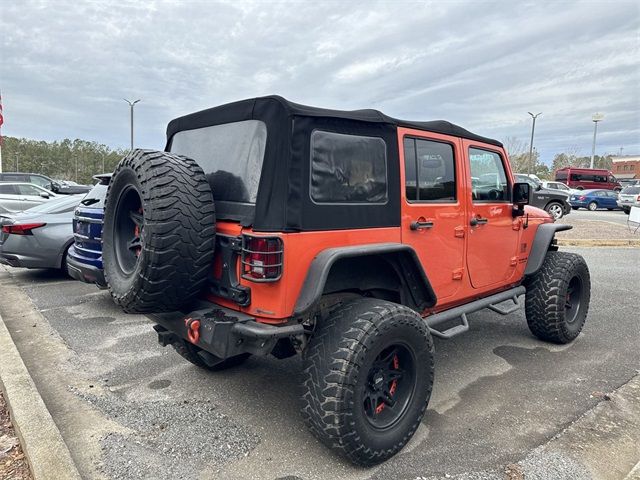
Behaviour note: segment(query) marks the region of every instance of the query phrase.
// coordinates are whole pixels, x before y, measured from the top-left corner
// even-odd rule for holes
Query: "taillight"
[[[243,235],[242,262],[242,277],[252,281],[263,282],[276,281],[282,276],[283,252],[283,244],[281,239],[276,237],[256,237]]]
[[[5,225],[1,228],[3,233],[19,235],[32,235],[32,230],[46,225],[46,223],[24,223],[26,224],[21,224]]]
[[[638,195],[636,199],[637,202],[640,202],[640,195]]]

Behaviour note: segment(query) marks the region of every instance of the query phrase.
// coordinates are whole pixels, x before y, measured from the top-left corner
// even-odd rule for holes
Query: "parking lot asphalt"
[[[565,221],[574,219],[579,220],[596,220],[598,221],[615,223],[621,225],[626,226],[629,215],[625,214],[622,210],[615,210],[611,211],[605,210],[599,210],[592,212],[585,209],[580,209],[576,210],[572,210],[570,214],[564,219],[557,221],[562,224]]]
[[[570,248],[586,257],[592,276],[591,306],[585,329],[573,345],[557,346],[538,341],[529,333],[522,310],[506,318],[486,310],[469,316],[472,331],[448,341],[436,340],[436,382],[425,420],[408,446],[392,460],[372,469],[355,468],[320,445],[307,431],[299,415],[300,359],[253,358],[241,367],[217,373],[203,371],[185,361],[171,349],[159,346],[149,321],[144,316],[123,314],[111,301],[108,293],[50,272],[0,268],[0,311],[26,363],[84,478],[144,478],[367,479],[504,478],[505,465],[530,461],[536,450],[603,400],[600,392],[611,392],[637,375],[640,362],[637,282],[640,248]],[[549,478],[589,478],[588,473],[573,465],[548,463]]]

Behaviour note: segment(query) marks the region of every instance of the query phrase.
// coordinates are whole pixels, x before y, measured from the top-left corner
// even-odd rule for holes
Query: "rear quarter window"
[[[108,187],[108,185],[104,185],[100,183],[93,187],[91,191],[83,198],[80,204],[87,207],[96,208],[104,208],[105,204],[105,200]]]
[[[311,136],[310,196],[314,203],[323,204],[386,204],[388,199],[386,142],[381,138],[362,136],[315,130]]]

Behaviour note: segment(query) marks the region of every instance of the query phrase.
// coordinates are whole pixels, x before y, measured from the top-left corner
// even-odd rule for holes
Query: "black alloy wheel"
[[[115,256],[117,264],[121,271],[126,274],[131,274],[135,269],[141,253],[143,245],[144,215],[141,198],[135,188],[129,186],[120,193],[114,213],[116,227],[114,232]]]
[[[375,428],[384,429],[393,425],[402,417],[412,397],[416,384],[415,356],[410,349],[403,345],[392,345],[384,350],[377,356],[368,372],[362,405],[367,419]]]

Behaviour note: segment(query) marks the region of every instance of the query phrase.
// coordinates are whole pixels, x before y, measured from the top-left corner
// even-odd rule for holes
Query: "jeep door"
[[[402,241],[414,248],[437,296],[439,305],[444,300],[455,295],[463,284],[464,264],[465,204],[460,179],[464,177],[460,139],[454,137],[398,127],[401,168],[401,183],[405,187],[401,189],[401,209]]]
[[[467,140],[462,141],[467,164],[467,169],[470,173],[468,196],[468,212],[467,223],[470,227],[467,243],[467,265],[472,286],[476,289],[488,290],[502,286],[515,275],[517,263],[517,249],[519,237],[520,222],[514,219],[512,214],[513,208],[511,201],[511,180],[510,169],[502,150],[494,146],[478,144]],[[470,179],[477,179],[473,183]]]

